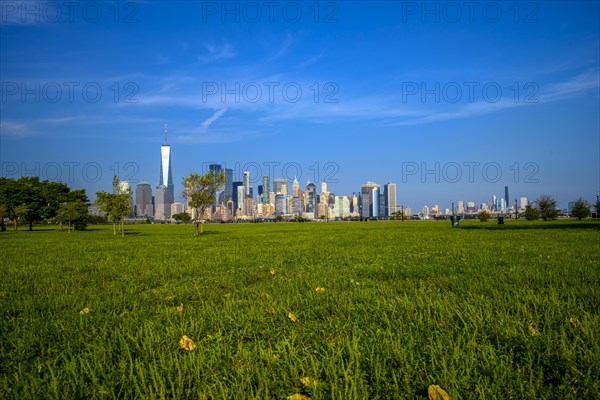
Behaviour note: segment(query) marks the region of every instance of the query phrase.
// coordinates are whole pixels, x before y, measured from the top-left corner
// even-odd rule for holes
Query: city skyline
[[[3,2],[0,12],[2,111],[0,118],[0,176],[9,177],[36,175],[87,190],[90,197],[110,187],[113,174],[124,180],[157,183],[155,153],[164,140],[162,126],[168,123],[172,180],[178,202],[182,176],[219,163],[238,180],[245,169],[254,177],[287,178],[320,183],[324,178],[337,193],[355,193],[366,182],[397,182],[397,195],[416,210],[427,204],[449,205],[462,198],[485,203],[490,196],[504,197],[502,188],[509,186],[511,196],[534,199],[547,192],[563,207],[580,197],[592,202],[600,189],[600,34],[599,2],[482,2],[476,6],[453,2],[282,2],[273,11],[264,3],[226,2],[162,2],[92,3],[102,11],[96,16],[79,11],[71,15],[64,3],[30,2]],[[56,4],[62,14],[49,15],[47,4]]]

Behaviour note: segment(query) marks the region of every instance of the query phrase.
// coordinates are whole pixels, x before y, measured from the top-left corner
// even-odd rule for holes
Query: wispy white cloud
[[[219,47],[212,44],[205,45],[208,52],[208,54],[198,56],[198,61],[203,64],[207,64],[218,61],[223,60],[230,59],[236,56],[236,53],[229,43]]]
[[[203,132],[206,132],[210,126],[212,124],[222,116],[227,110],[227,108],[223,108],[214,112],[210,117],[203,122],[201,124],[201,128]]]

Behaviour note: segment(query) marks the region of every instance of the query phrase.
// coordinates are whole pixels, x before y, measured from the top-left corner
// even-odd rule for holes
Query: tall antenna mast
[[[164,139],[166,145],[167,142],[167,124],[164,124]]]

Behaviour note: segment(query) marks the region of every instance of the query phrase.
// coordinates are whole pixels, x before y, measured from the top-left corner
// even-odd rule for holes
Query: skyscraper
[[[508,186],[505,186],[505,203],[507,207],[510,203],[509,197],[509,193]]]
[[[374,217],[375,216],[379,216],[379,195],[380,185],[372,182],[368,182],[367,184],[361,185],[361,217],[366,218]]]
[[[288,191],[287,190],[287,181],[286,179],[278,178],[279,179],[274,179],[273,184],[273,190],[275,194],[281,193],[282,194],[287,195]]]
[[[217,176],[222,172],[222,168],[220,164],[210,164],[208,167],[209,171],[212,171],[215,176]],[[215,193],[215,201],[213,205],[213,212],[219,204],[219,203],[222,199],[223,195],[223,191],[221,190],[216,192]]]
[[[171,216],[171,207],[174,201],[173,196],[170,190],[164,185],[159,185],[155,193],[156,208],[154,217],[158,220],[168,220]]]
[[[225,168],[225,182],[223,194],[223,202],[226,202],[233,197],[233,170],[228,168]]]
[[[292,196],[297,198],[302,197],[302,190],[301,192],[299,181],[298,183],[297,177],[295,177],[292,186]]]
[[[251,195],[250,184],[250,174],[248,171],[244,171],[243,174],[243,179],[244,191],[245,195]]]
[[[151,185],[147,182],[141,181],[137,184],[136,191],[136,212],[137,216],[153,216],[152,194]]]
[[[270,195],[269,197],[270,189],[270,180],[269,176],[263,176],[262,179],[262,203],[265,204],[270,204]]]
[[[384,185],[385,197],[385,211],[384,216],[391,216],[396,210],[396,183],[389,182]]]
[[[242,197],[238,198],[239,193],[239,189],[237,188],[242,187],[243,189],[243,182],[237,181],[232,183],[232,199],[235,204],[236,209],[241,207],[240,206],[240,202],[243,202],[243,190],[242,193]]]
[[[170,191],[172,196],[174,196],[174,186],[172,173],[171,162],[171,151],[170,147],[167,143],[167,129],[165,124],[164,136],[165,142],[161,147],[161,158],[160,173],[159,182],[158,186],[165,185]]]

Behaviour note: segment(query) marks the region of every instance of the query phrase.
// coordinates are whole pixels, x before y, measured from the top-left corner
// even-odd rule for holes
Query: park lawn
[[[547,222],[509,221],[502,227],[494,222],[462,221],[460,228],[452,228],[449,221],[209,224],[201,237],[193,237],[193,225],[127,225],[125,238],[112,235],[112,226],[90,226],[88,231],[68,233],[49,226],[36,226],[33,232],[0,232],[0,391],[2,398],[283,399],[298,392],[314,399],[426,399],[428,385],[439,384],[454,399],[487,398],[512,398],[561,399],[600,398],[600,222],[588,220]],[[197,346],[188,352],[178,345],[184,334]]]

